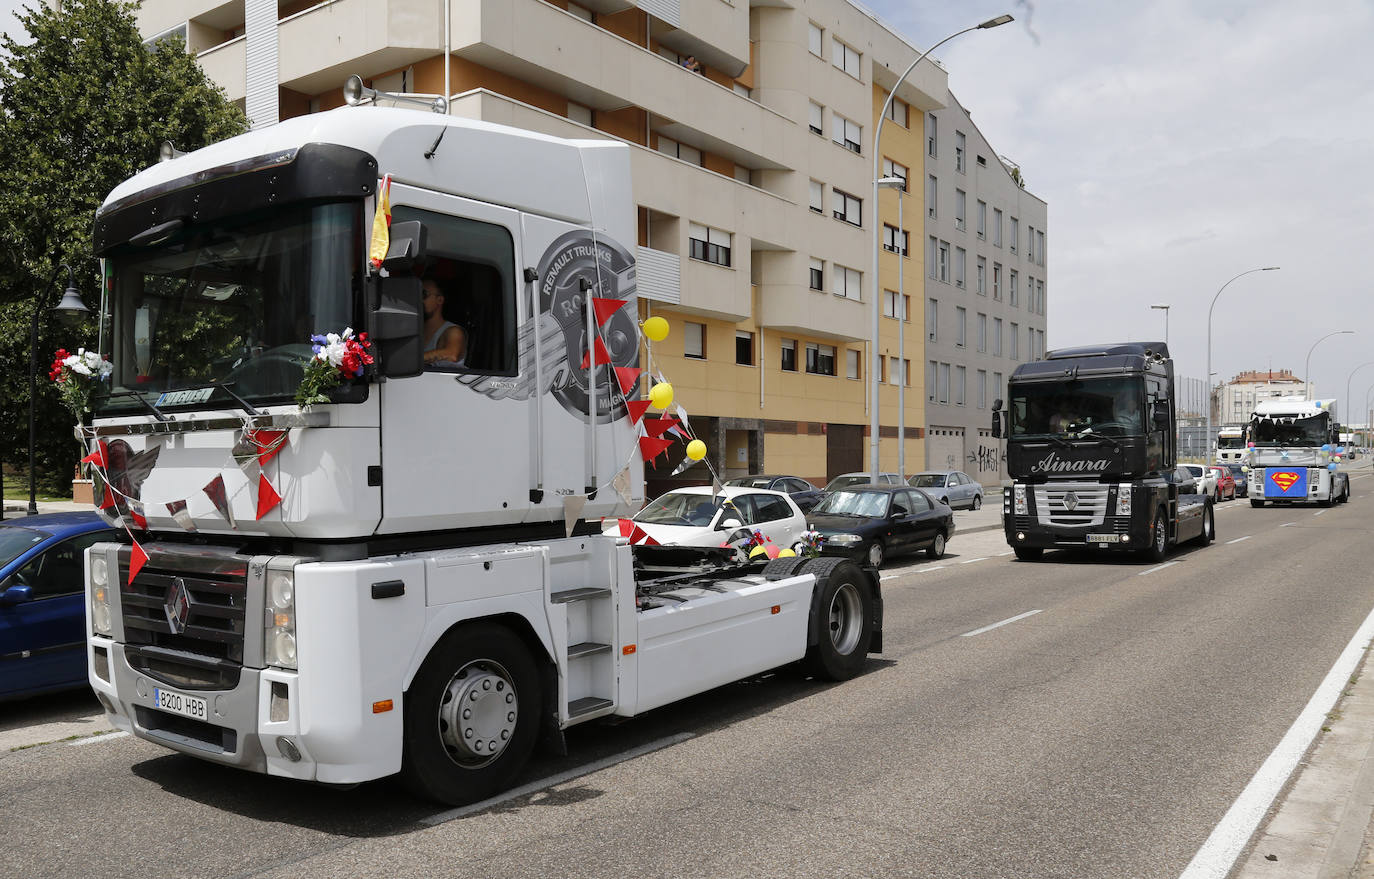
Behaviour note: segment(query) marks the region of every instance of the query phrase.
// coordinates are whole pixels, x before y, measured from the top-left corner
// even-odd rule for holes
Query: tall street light
[[[906,309],[904,296],[903,277],[904,258],[907,254],[901,237],[905,235],[903,221],[903,195],[907,182],[904,178],[893,176],[881,178],[878,182],[878,187],[895,189],[898,202],[898,239],[894,244],[894,250],[898,258],[898,283],[897,298],[894,304],[894,315],[897,319],[898,331],[898,359],[901,373],[898,379],[898,473],[905,475],[904,457],[905,423],[904,391],[907,375],[904,353],[905,324],[909,316]]]
[[[1307,354],[1304,369],[1304,378],[1307,398],[1312,400],[1312,393],[1310,377],[1310,359],[1317,346],[1323,341],[1336,335],[1345,334],[1354,334],[1354,330],[1341,330],[1334,331],[1320,338],[1312,345]]]
[[[74,274],[69,266],[64,264],[58,266],[44,292],[36,301],[31,326],[30,392],[29,411],[29,459],[28,463],[29,492],[28,515],[35,515],[39,512],[36,503],[35,459],[36,432],[35,403],[37,393],[38,353],[38,324],[44,301],[48,298],[62,270],[67,272],[68,284],[59,303],[53,309],[65,320],[77,320],[89,313],[75,288]]]
[[[1206,431],[1204,435],[1204,465],[1211,465],[1212,423],[1211,415],[1212,410],[1211,329],[1212,315],[1215,303],[1226,287],[1239,278],[1254,272],[1279,270],[1279,266],[1252,269],[1241,273],[1227,281],[1217,292],[1214,296],[1209,307],[1207,326],[1207,356],[1206,369],[1207,381],[1205,406],[1206,414]]]
[[[1168,323],[1170,304],[1154,304],[1149,307],[1153,310],[1161,310],[1164,312],[1165,324],[1165,334],[1164,341],[1167,348],[1168,342]]]
[[[949,35],[920,54],[899,77],[888,93],[877,123],[873,143],[873,170],[872,215],[873,231],[871,344],[872,350],[870,369],[870,476],[877,483],[880,469],[879,458],[880,439],[879,434],[879,388],[877,380],[879,370],[880,297],[879,262],[881,223],[878,201],[881,157],[880,140],[884,122],[894,100],[896,91],[919,63],[938,47],[958,36],[973,30],[993,28],[1013,21],[1013,16],[1004,14]]]
[[[1353,417],[1354,411],[1350,395],[1350,384],[1354,374],[1361,369],[1368,366],[1374,365],[1374,361],[1370,361],[1361,364],[1352,369],[1347,378],[1347,383],[1346,394],[1344,399],[1345,405],[1348,410],[1346,418]]]

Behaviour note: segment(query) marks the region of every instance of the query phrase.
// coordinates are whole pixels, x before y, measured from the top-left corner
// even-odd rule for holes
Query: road
[[[884,570],[886,650],[860,678],[840,685],[820,685],[788,670],[726,687],[628,722],[571,730],[568,758],[537,760],[526,777],[536,789],[481,810],[455,813],[412,800],[388,781],[341,792],[220,769],[125,736],[91,736],[77,696],[44,703],[68,725],[0,722],[0,735],[52,742],[0,753],[0,850],[7,875],[183,877],[590,876],[1177,877],[1289,727],[1374,605],[1374,478],[1359,476],[1351,503],[1331,508],[1252,508],[1243,500],[1218,507],[1216,544],[1174,553],[1165,565],[1052,552],[1040,563],[1014,562],[999,530],[955,536],[944,561],[895,560]],[[576,776],[552,786],[537,781],[566,771]]]

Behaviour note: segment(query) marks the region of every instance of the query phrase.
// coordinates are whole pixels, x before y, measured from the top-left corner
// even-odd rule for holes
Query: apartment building
[[[933,469],[961,469],[988,486],[997,485],[1006,472],[1001,443],[991,436],[991,404],[1005,395],[1006,379],[1019,363],[1042,358],[1045,351],[1047,264],[1047,203],[1024,189],[1018,166],[998,156],[954,95],[945,93],[943,109],[927,113],[924,120],[925,332],[926,465]]]
[[[793,473],[819,483],[840,472],[866,468],[873,289],[872,174],[875,124],[888,91],[919,49],[850,0],[447,0],[377,0],[145,0],[136,15],[147,39],[181,35],[211,78],[245,108],[254,126],[340,106],[342,82],[353,73],[378,90],[449,96],[450,113],[566,137],[606,137],[630,144],[637,209],[640,316],[663,315],[673,327],[670,337],[652,348],[652,365],[669,378],[721,477],[765,471]],[[923,180],[927,171],[925,118],[950,106],[946,70],[925,62],[902,84],[882,134],[883,172]],[[924,312],[903,309],[906,320],[881,320],[880,408],[882,468],[896,468],[897,380],[920,391],[924,366]],[[923,187],[916,185],[900,230],[895,198],[882,198],[882,232],[903,243],[882,256],[879,289],[896,290],[899,259],[911,290],[926,273],[924,249],[905,245],[921,235]],[[926,396],[905,393],[906,461],[912,471],[926,460]],[[995,202],[1043,231],[1043,215],[998,195]],[[648,474],[650,494],[669,486],[667,475],[683,453]],[[710,477],[699,465],[680,477],[696,483]],[[992,171],[1006,172],[979,139]],[[1017,270],[1043,279],[1043,265]],[[956,123],[972,140],[973,126]]]
[[[1216,424],[1246,423],[1258,402],[1287,396],[1301,396],[1316,397],[1315,392],[1308,393],[1312,387],[1288,370],[1270,370],[1242,372],[1217,389],[1213,413]]]

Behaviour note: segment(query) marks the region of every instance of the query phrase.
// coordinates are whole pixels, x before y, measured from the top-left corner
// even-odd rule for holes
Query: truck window
[[[517,328],[515,259],[513,238],[509,230],[500,225],[399,205],[393,208],[393,221],[420,220],[426,225],[428,236],[428,258],[422,271],[425,277],[434,279],[444,294],[443,316],[463,328],[466,338],[466,349],[463,367],[426,367],[443,371],[464,371],[514,376],[518,371],[516,338]]]

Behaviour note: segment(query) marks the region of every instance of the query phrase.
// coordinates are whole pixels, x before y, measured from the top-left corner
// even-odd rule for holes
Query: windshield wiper
[[[1079,438],[1080,440],[1085,439],[1091,441],[1093,445],[1097,445],[1108,444],[1117,454],[1121,453],[1122,448],[1118,442],[1110,437],[1102,434],[1093,434],[1093,435]]]
[[[131,390],[125,391],[111,392],[106,395],[106,399],[117,397],[133,397],[144,407],[160,421],[164,422],[168,420],[168,416],[165,415],[139,391]]]
[[[223,390],[227,394],[250,416],[258,416],[260,412],[245,400],[234,392],[231,388],[234,383],[212,383],[213,387]]]

